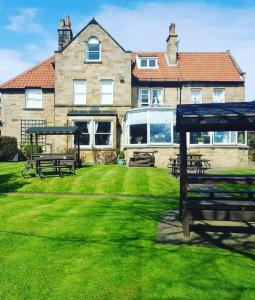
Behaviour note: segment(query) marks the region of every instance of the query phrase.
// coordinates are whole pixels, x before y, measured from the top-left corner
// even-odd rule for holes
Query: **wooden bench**
[[[38,177],[40,177],[42,179],[47,177],[43,174],[43,171],[49,170],[47,171],[52,171],[58,175],[59,177],[63,178],[64,176],[63,170],[69,170],[70,175],[71,174],[75,174],[75,171],[72,165],[44,165],[46,166],[41,166],[36,168]]]
[[[135,152],[133,153],[133,157],[130,158],[129,165],[131,167],[155,167],[155,158],[154,153],[158,151],[154,151],[152,152]]]

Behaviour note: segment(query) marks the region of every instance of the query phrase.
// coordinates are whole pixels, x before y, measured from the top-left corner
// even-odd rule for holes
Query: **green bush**
[[[7,161],[11,159],[18,151],[17,139],[14,137],[4,136],[0,136],[0,161]]]
[[[22,150],[26,158],[29,158],[30,156],[30,145],[28,144],[26,144],[22,146]],[[33,145],[33,153],[42,153],[43,151],[42,146],[40,145],[38,145],[38,148],[36,152],[36,145]]]
[[[125,159],[125,155],[124,151],[120,151],[118,155],[118,159]]]

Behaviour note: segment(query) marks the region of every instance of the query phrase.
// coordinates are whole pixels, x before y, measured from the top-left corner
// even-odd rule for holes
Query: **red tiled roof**
[[[243,80],[239,73],[238,69],[228,52],[221,52],[217,53],[209,52],[196,52],[192,53],[186,52],[178,52],[178,62],[177,66],[169,66],[166,59],[166,52],[137,52],[132,54],[132,73],[133,77],[141,81],[179,81],[228,82],[243,82]],[[29,87],[54,88],[55,78],[53,63],[55,62],[54,55],[41,63],[10,80],[0,85],[0,89],[24,88]],[[139,69],[136,65],[136,56],[151,57],[157,57],[158,59],[159,69]]]
[[[231,82],[241,82],[243,81],[236,66],[228,52],[178,52],[178,62],[177,66],[169,66],[166,59],[166,53],[162,52],[137,52],[132,54],[133,70],[133,76],[142,81],[161,80],[175,81],[179,79],[181,81],[205,81],[210,82],[214,81]],[[158,57],[159,69],[139,69],[136,65],[136,56],[151,57]]]
[[[55,79],[54,68],[52,63],[55,61],[54,56],[52,56],[50,57],[39,64],[29,69],[21,74],[6,82],[0,85],[0,89],[25,88],[28,87],[53,88],[54,88]]]

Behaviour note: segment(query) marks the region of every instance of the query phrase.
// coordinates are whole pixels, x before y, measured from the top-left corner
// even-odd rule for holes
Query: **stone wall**
[[[204,159],[210,159],[212,168],[231,167],[244,167],[248,166],[248,147],[232,147],[234,146],[227,147],[222,146],[220,147],[190,147],[188,151],[190,153],[195,153],[202,154]],[[134,151],[155,151],[155,159],[156,167],[166,168],[169,163],[169,159],[170,157],[174,158],[179,151],[179,146],[173,146],[169,147],[145,147],[127,148],[125,149],[126,159],[127,163],[132,156]]]
[[[25,109],[25,93],[24,89],[19,91],[9,91],[8,93],[2,92],[2,118],[3,124],[2,131],[2,135],[11,136],[16,137],[19,144],[21,141],[21,120],[43,120],[47,122],[47,126],[54,126],[54,95],[53,91],[43,91],[42,97],[43,105],[43,109]]]
[[[213,88],[221,88],[225,89],[225,102],[239,102],[245,101],[245,88],[243,83],[238,84],[208,83],[188,83],[183,85],[181,93],[181,100],[182,104],[190,104],[190,88],[201,88],[202,90],[203,103],[213,103]],[[155,83],[153,86],[151,82],[147,84],[144,82],[132,87],[132,107],[138,107],[138,91],[139,87],[163,87],[164,100],[163,105],[164,106],[176,107],[180,102],[180,88],[171,84],[170,87],[168,83],[163,84]]]

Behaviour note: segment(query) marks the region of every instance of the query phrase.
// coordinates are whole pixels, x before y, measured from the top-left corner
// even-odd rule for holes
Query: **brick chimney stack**
[[[167,43],[167,54],[168,60],[170,65],[176,65],[177,63],[177,39],[178,35],[177,35],[175,30],[176,26],[175,23],[171,23],[169,27],[169,35],[166,41]]]
[[[58,30],[58,50],[61,51],[62,51],[65,46],[73,39],[73,34],[72,32],[70,19],[69,15],[67,15],[65,21],[64,19],[60,19],[60,27]]]

